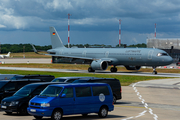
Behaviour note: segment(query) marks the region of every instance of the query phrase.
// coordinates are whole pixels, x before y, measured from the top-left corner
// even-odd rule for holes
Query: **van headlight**
[[[9,106],[15,106],[19,104],[19,102],[17,101],[12,101]]]
[[[41,107],[50,107],[50,104],[48,103],[43,103],[42,102]]]

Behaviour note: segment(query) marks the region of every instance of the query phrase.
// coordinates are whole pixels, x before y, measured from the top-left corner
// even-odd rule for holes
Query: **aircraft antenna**
[[[119,19],[119,48],[121,45],[121,19]]]
[[[155,40],[156,38],[156,26],[157,24],[155,22]]]
[[[69,47],[70,40],[70,23],[69,22],[71,14],[68,13],[68,49],[70,46]]]

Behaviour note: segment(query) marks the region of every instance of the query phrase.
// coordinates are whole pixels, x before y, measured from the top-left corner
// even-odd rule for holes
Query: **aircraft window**
[[[157,56],[168,56],[168,54],[166,53],[158,53]]]

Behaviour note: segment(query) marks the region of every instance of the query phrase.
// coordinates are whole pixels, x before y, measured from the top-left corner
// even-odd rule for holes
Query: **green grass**
[[[115,78],[120,80],[122,86],[127,86],[131,84],[132,83],[138,82],[139,81],[143,81],[157,79],[165,79],[169,77],[162,77],[146,76],[135,76],[119,75],[114,75],[104,74],[88,73],[73,73],[57,72],[49,72],[33,71],[29,71],[13,70],[0,70],[0,73],[3,74],[20,74],[24,75],[29,74],[39,74],[48,75],[52,75],[56,77],[74,76],[87,76],[96,77],[111,78]]]

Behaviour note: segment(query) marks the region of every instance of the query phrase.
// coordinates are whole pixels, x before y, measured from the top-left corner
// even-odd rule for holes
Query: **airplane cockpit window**
[[[166,53],[158,53],[157,56],[168,56],[168,54]]]

